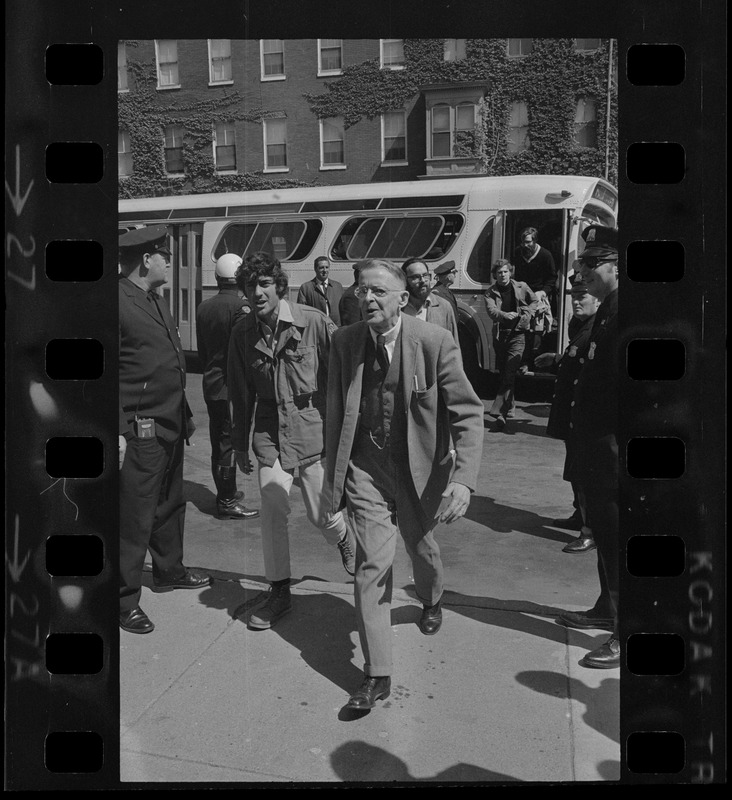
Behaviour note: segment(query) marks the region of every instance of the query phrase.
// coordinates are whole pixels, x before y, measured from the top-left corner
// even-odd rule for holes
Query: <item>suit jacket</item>
[[[336,281],[328,279],[328,286],[326,290],[327,300],[326,305],[326,297],[316,286],[317,280],[315,278],[301,285],[297,298],[297,303],[318,309],[327,314],[337,326],[341,324],[340,318],[339,305],[343,292],[343,285]]]
[[[476,488],[484,435],[483,421],[484,407],[464,373],[460,352],[452,336],[441,327],[402,315],[399,391],[403,392],[406,421],[407,448],[411,477],[421,504],[424,528],[431,528],[442,494],[450,480],[464,484],[472,490]],[[336,331],[332,339],[329,369],[326,438],[327,489],[332,492],[332,511],[341,507],[347,470],[358,428],[366,342],[369,335],[368,325],[362,321]],[[451,436],[456,455],[451,454]]]
[[[176,326],[164,301],[158,300],[160,311],[148,300],[146,292],[124,277],[119,278],[119,434],[129,436],[134,435],[133,422],[136,414],[142,418],[155,419],[157,436],[169,442],[176,441],[184,430],[185,418],[190,415],[185,398],[185,360]]]
[[[355,290],[359,287],[357,282],[345,288],[340,300],[339,305],[340,324],[343,326],[349,325],[362,319],[361,312],[360,302],[355,294]]]
[[[431,295],[437,295],[449,302],[454,312],[456,321],[459,320],[457,300],[454,294],[450,288],[440,283],[438,283],[431,289]]]
[[[233,326],[250,311],[249,303],[240,296],[236,287],[220,287],[218,294],[201,303],[196,310],[196,325],[198,352],[203,372],[203,389],[205,400],[228,400],[226,371],[230,336]]]
[[[428,303],[426,317],[427,322],[438,325],[447,330],[452,334],[456,344],[458,340],[457,319],[448,301],[430,291],[428,298]],[[403,315],[415,317],[417,312],[410,302],[402,309]]]

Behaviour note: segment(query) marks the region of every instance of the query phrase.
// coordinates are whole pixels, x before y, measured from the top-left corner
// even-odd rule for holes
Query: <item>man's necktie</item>
[[[388,372],[389,366],[389,362],[385,344],[385,336],[381,334],[378,334],[376,344],[376,356],[378,364],[385,374]]]

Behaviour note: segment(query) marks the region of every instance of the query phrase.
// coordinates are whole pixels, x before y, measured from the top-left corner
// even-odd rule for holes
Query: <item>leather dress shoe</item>
[[[247,508],[239,502],[244,493],[237,492],[238,497],[226,500],[217,499],[217,517],[221,519],[252,519],[259,516],[259,510]]]
[[[358,690],[348,699],[347,708],[358,710],[367,710],[373,708],[377,700],[385,699],[389,696],[391,683],[390,677],[366,677]]]
[[[211,577],[186,568],[184,575],[177,579],[169,580],[157,580],[153,579],[153,590],[184,589],[198,589],[210,585],[211,581]]]
[[[422,633],[426,635],[435,635],[439,630],[442,623],[442,614],[440,601],[433,606],[424,606],[418,624]]]
[[[607,630],[611,632],[614,630],[614,620],[611,618],[605,618],[583,611],[578,612],[566,611],[557,616],[557,621],[566,627],[577,629],[592,629]]]
[[[562,552],[569,553],[584,553],[596,549],[596,544],[593,537],[580,535],[574,540],[562,548]]]
[[[119,624],[122,629],[131,633],[143,634],[151,632],[155,626],[141,608],[138,606],[129,611],[121,611],[119,615]]]
[[[582,518],[579,514],[574,514],[568,518],[556,519],[552,520],[551,526],[558,527],[568,530],[580,531],[583,525]]]
[[[578,662],[583,666],[592,668],[605,669],[620,667],[620,642],[614,635],[599,647],[588,653]]]

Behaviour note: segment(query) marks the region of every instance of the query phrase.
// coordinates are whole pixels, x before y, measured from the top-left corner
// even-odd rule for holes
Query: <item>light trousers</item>
[[[291,578],[288,522],[290,511],[289,494],[294,481],[294,469],[284,470],[278,460],[270,467],[259,464],[258,476],[261,499],[260,517],[265,575],[268,581],[277,581]],[[346,533],[346,523],[342,513],[330,514],[326,511],[330,504],[324,492],[325,476],[325,463],[323,459],[298,468],[301,491],[308,519],[312,525],[319,529],[329,544],[336,545]]]

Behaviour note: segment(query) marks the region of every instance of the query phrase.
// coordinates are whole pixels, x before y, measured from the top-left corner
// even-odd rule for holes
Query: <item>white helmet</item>
[[[233,281],[237,270],[243,262],[241,257],[233,253],[226,253],[217,260],[215,268],[215,274],[218,279],[228,280]]]

